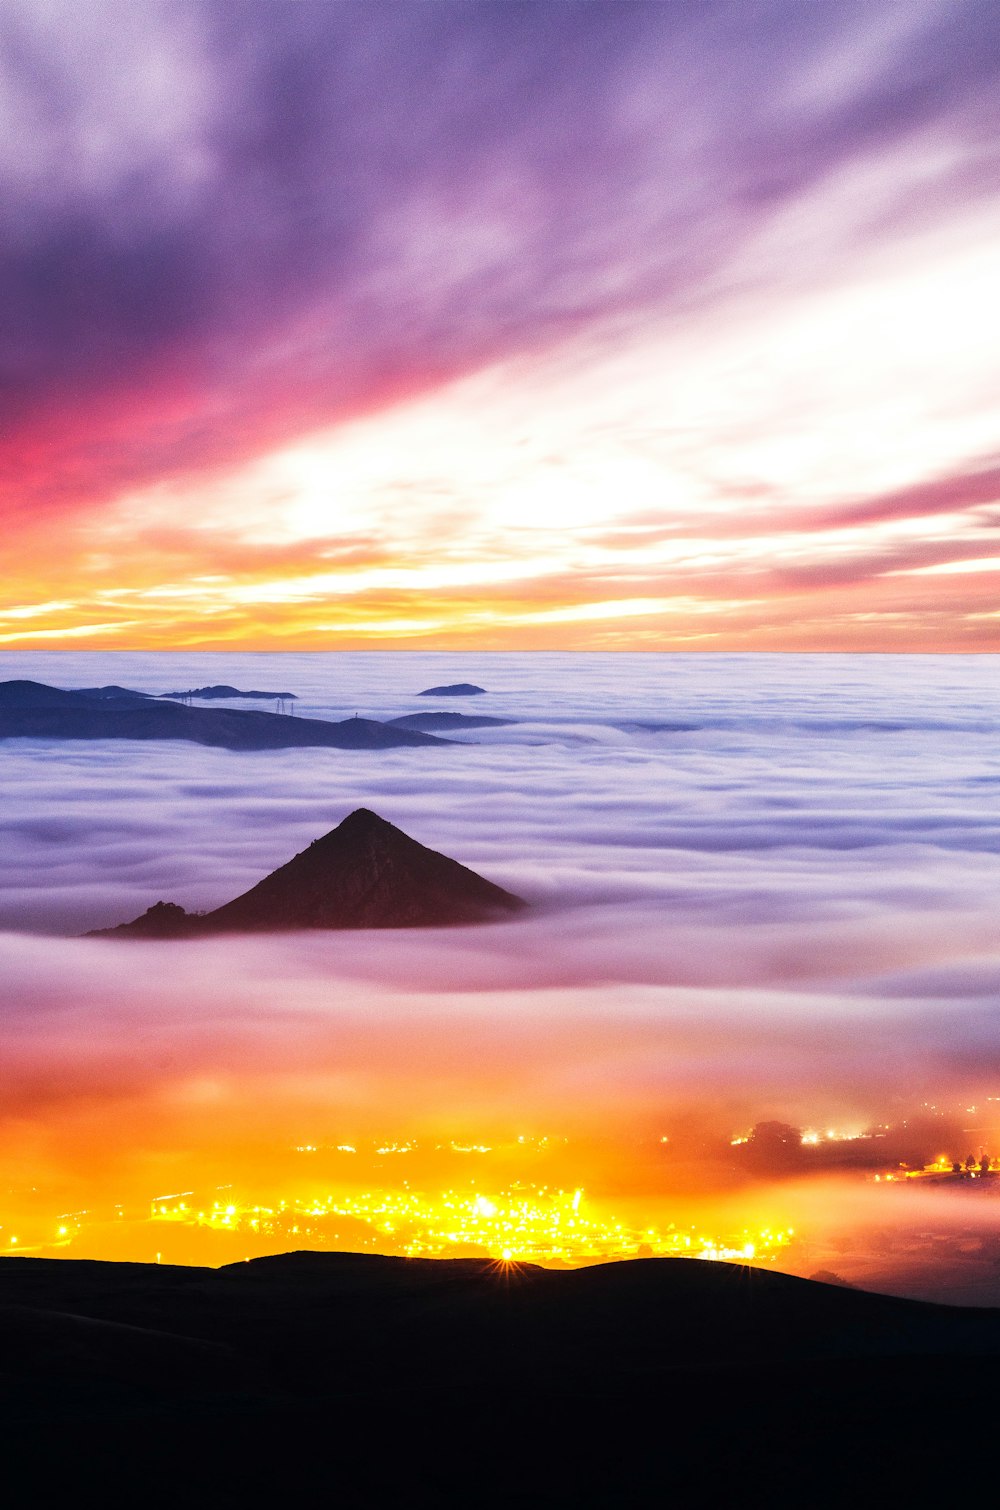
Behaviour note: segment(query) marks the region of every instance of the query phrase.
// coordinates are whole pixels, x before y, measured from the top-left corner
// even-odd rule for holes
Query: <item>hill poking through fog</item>
[[[139,918],[94,935],[165,939],[213,933],[255,933],[302,929],[348,929],[438,927],[487,921],[517,913],[525,902],[452,859],[426,847],[366,808],[351,813],[343,822],[242,895],[207,914],[195,917],[173,903],[158,902]]]

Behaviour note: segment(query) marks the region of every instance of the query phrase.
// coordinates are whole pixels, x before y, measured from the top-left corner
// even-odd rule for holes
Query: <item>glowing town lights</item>
[[[801,1135],[800,1141],[803,1146],[817,1146],[824,1142],[852,1142],[870,1138],[871,1134],[853,1130],[848,1131],[828,1128],[822,1133],[814,1129],[810,1128],[804,1130]]]
[[[423,1257],[444,1257],[474,1253],[510,1261],[571,1264],[637,1256],[683,1256],[739,1262],[770,1260],[791,1240],[791,1229],[765,1229],[726,1236],[708,1235],[692,1227],[681,1231],[672,1223],[662,1230],[656,1226],[632,1227],[590,1205],[581,1186],[568,1190],[520,1182],[504,1190],[448,1189],[433,1195],[405,1188],[365,1190],[283,1202],[273,1207],[257,1202],[217,1203],[198,1212],[182,1202],[153,1204],[150,1220],[220,1231],[250,1233],[281,1246],[292,1236],[316,1248],[341,1247],[340,1228],[345,1219],[365,1225],[371,1235],[365,1238],[354,1226],[351,1247]]]

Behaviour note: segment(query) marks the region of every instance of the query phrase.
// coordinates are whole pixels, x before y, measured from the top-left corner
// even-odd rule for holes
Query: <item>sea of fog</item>
[[[3,1101],[0,1176],[15,1207],[28,1188],[74,1207],[260,1168],[281,1183],[283,1150],[383,1138],[561,1138],[580,1161],[558,1175],[663,1215],[671,1200],[772,1208],[806,1235],[784,1267],[827,1268],[886,1288],[1000,1302],[1000,1201],[989,1188],[923,1181],[886,1192],[867,1168],[845,1170],[829,1152],[740,1165],[736,1138],[765,1120],[842,1133],[909,1125],[934,1155],[1000,1154],[1000,657],[343,653],[338,654],[29,653],[0,654],[0,679],[26,677],[66,688],[114,683],[156,693],[221,682],[297,693],[301,715],[382,718],[441,708],[513,721],[455,736],[452,745],[386,751],[296,750],[242,754],[179,743],[4,741],[0,858]],[[486,928],[144,944],[77,936],[135,916],[159,898],[206,910],[238,894],[362,804],[532,902],[526,918]],[[436,700],[417,696],[425,687],[462,680],[482,685],[484,696]]]

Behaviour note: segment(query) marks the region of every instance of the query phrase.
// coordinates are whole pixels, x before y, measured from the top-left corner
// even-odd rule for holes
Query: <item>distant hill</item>
[[[47,1503],[53,1482],[74,1490],[123,1485],[146,1504],[169,1502],[148,1492],[160,1475],[173,1503],[181,1473],[192,1478],[193,1502],[255,1505],[308,1497],[354,1506],[629,1507],[670,1503],[676,1495],[706,1507],[785,1505],[834,1510],[853,1505],[948,1505],[982,1501],[996,1462],[991,1406],[1000,1356],[1000,1312],[912,1303],[729,1264],[677,1259],[636,1260],[562,1272],[480,1258],[437,1260],[301,1251],[212,1269],[22,1257],[0,1259],[0,1430],[5,1488],[23,1502]]]
[[[484,694],[487,690],[476,685],[467,683],[460,683],[432,687],[421,692],[418,696],[467,696]]]
[[[367,809],[357,809],[335,828],[239,897],[209,913],[193,916],[174,904],[159,902],[134,921],[89,935],[164,939],[227,932],[257,933],[299,929],[347,929],[428,927],[475,923],[511,915],[525,907],[524,901],[451,859],[418,843],[398,828]]]
[[[254,710],[196,708],[116,688],[65,690],[30,681],[0,682],[0,738],[178,740],[239,751],[308,747],[355,749],[379,749],[447,743],[433,735],[359,717],[335,722]]]
[[[296,700],[296,694],[286,691],[243,690],[223,684],[216,684],[186,691],[177,691],[158,694],[160,698],[173,699],[196,698],[202,700],[225,699],[246,699],[287,701]]]
[[[516,720],[485,716],[466,715],[456,712],[442,711],[403,715],[388,721],[392,726],[429,732],[507,726]]]

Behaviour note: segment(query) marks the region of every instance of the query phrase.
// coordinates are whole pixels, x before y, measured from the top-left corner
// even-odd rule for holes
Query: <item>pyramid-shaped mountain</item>
[[[358,809],[332,830],[242,895],[204,916],[191,916],[170,904],[159,903],[136,921],[100,933],[165,938],[224,932],[264,932],[303,929],[415,928],[474,923],[508,916],[527,905],[520,899],[452,859],[426,847],[368,809]]]

